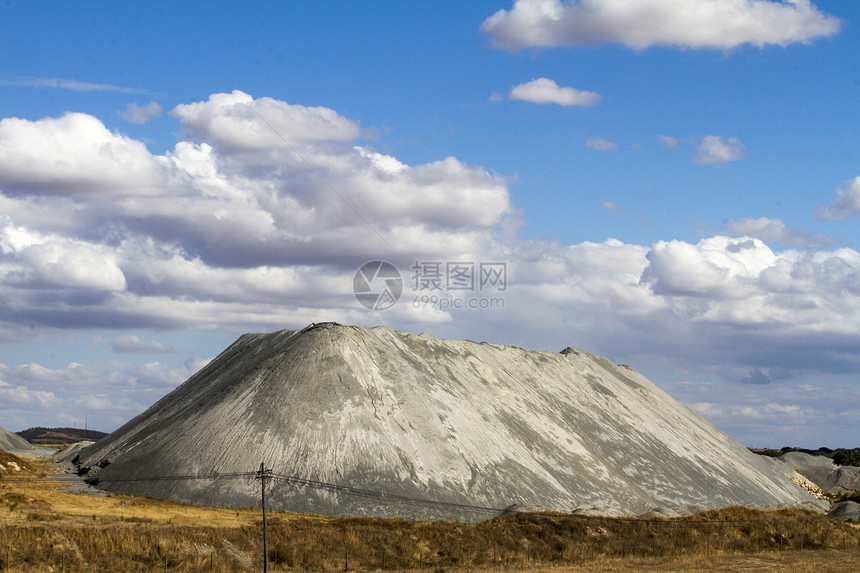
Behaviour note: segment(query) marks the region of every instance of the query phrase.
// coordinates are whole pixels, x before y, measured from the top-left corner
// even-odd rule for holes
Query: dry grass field
[[[270,571],[421,570],[437,573],[469,570],[554,572],[687,571],[773,571],[822,572],[860,570],[860,528],[798,510],[766,512],[737,507],[679,519],[616,519],[555,514],[518,514],[473,524],[359,518],[337,519],[279,513],[269,513]],[[60,571],[262,571],[262,527],[260,511],[198,507],[159,500],[120,495],[96,496],[63,492],[66,486],[51,478],[52,466],[44,460],[14,458],[2,453],[0,463],[16,462],[23,470],[0,472],[0,572]]]

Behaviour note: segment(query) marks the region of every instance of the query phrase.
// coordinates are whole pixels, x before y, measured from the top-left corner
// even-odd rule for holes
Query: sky
[[[0,6],[0,416],[0,425],[15,432],[33,426],[75,426],[112,432],[187,379],[243,333],[295,329],[326,320],[553,351],[573,346],[631,366],[748,447],[860,447],[860,29],[860,3],[829,0],[523,0],[417,2],[309,2],[214,3],[8,2]]]

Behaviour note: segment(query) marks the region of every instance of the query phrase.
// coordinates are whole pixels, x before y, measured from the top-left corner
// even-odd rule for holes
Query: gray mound
[[[498,514],[513,506],[608,514],[639,514],[660,508],[677,513],[740,504],[826,507],[785,477],[785,467],[755,455],[655,386],[632,368],[573,349],[555,353],[414,335],[381,327],[370,329],[325,323],[297,331],[244,335],[202,370],[135,419],[81,453],[81,462],[105,489],[212,505],[251,506],[259,503],[259,483],[247,476],[215,477],[211,474],[255,471],[263,460],[281,479],[272,483],[266,501],[276,509],[340,516],[364,515],[475,520]],[[183,475],[182,479],[151,479]]]
[[[0,449],[17,455],[23,452],[27,452],[28,453],[36,449],[32,444],[23,438],[12,432],[0,427]]]
[[[842,502],[835,503],[827,514],[829,517],[846,520],[850,519],[854,521],[860,521],[860,503],[852,501],[842,501]]]
[[[836,465],[831,458],[825,456],[813,455],[797,451],[793,451],[781,455],[777,459],[787,464],[794,469],[798,471],[803,470],[825,470],[830,471],[836,468]]]
[[[61,449],[56,453],[55,457],[57,461],[70,463],[85,449],[95,443],[94,441],[81,441],[69,445]]]
[[[860,490],[860,468],[851,466],[838,466],[829,457],[806,454],[802,452],[788,452],[777,458],[781,461],[814,483],[823,490],[832,493],[839,493],[856,491]]]

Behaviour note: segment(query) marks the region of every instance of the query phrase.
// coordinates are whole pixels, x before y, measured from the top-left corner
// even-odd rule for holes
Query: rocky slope
[[[681,512],[739,504],[768,506],[820,504],[786,477],[785,466],[753,454],[630,368],[571,348],[557,353],[416,335],[380,327],[369,329],[325,323],[294,331],[244,335],[207,366],[135,419],[82,453],[79,461],[106,489],[208,504],[249,506],[259,503],[259,485],[250,475],[222,475],[255,471],[263,460],[279,479],[271,483],[267,503],[278,509],[334,515],[366,515],[479,520],[510,506],[608,514],[638,514],[656,509]]]
[[[0,449],[4,450],[11,453],[15,453],[23,451],[29,451],[34,449],[34,446],[29,442],[23,438],[1,427],[0,428]]]
[[[837,494],[860,491],[860,467],[836,465],[833,460],[827,457],[807,454],[800,452],[788,452],[777,458],[784,464],[802,475],[826,492],[833,494]]]

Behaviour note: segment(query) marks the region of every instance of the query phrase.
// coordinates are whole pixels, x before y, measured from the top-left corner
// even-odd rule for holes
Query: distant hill
[[[84,441],[96,441],[108,435],[107,433],[94,430],[88,430],[76,428],[53,428],[36,427],[15,433],[25,439],[32,444],[69,444]]]

